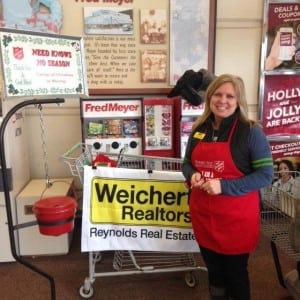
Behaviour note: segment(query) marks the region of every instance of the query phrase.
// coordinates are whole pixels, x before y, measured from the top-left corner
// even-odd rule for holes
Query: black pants
[[[223,288],[226,290],[229,299],[238,300],[250,300],[250,288],[248,272],[248,261],[249,255],[248,253],[239,255],[229,255],[219,254],[200,246],[201,253],[204,261],[206,265],[208,272],[208,278],[210,287]]]

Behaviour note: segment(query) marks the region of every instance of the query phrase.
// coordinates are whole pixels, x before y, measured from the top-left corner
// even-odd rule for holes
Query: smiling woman
[[[269,144],[260,126],[248,118],[248,113],[244,82],[240,77],[229,74],[219,75],[208,87],[205,96],[205,108],[203,114],[195,121],[192,132],[189,138],[182,167],[182,172],[191,188],[189,206],[191,219],[195,235],[208,270],[211,299],[222,299],[227,299],[246,300],[250,299],[250,287],[247,267],[249,255],[255,248],[258,242],[259,234],[259,189],[271,183],[273,176],[273,162]]]
[[[213,123],[213,129],[218,130],[220,126],[222,119],[227,117],[233,114],[237,108],[238,106],[237,99],[235,93],[234,87],[232,83],[225,83],[222,85],[217,89],[216,89],[214,94],[212,95],[210,103],[210,108],[212,112],[214,115],[215,119]]]

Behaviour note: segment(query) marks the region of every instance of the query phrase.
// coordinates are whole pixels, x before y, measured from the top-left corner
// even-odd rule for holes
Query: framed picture
[[[166,82],[167,78],[167,52],[164,50],[143,50],[141,53],[141,82]]]
[[[106,8],[98,7],[84,7],[84,32],[89,35],[93,34],[97,35],[101,35],[105,34],[110,35],[133,35],[133,9],[123,9],[110,7]]]
[[[140,40],[141,44],[166,44],[167,41],[168,27],[167,13],[165,9],[140,9]]]

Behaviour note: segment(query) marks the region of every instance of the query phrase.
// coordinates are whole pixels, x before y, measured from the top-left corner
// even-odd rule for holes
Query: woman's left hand
[[[220,179],[209,179],[202,184],[200,188],[205,191],[209,194],[212,195],[216,195],[221,194],[221,184]]]

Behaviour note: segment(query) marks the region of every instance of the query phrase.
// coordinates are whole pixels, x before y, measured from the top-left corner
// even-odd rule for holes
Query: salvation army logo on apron
[[[19,47],[13,47],[13,54],[16,59],[21,60],[25,57],[24,56],[23,48]]]
[[[215,170],[220,173],[222,173],[224,170],[224,161],[215,161]]]

